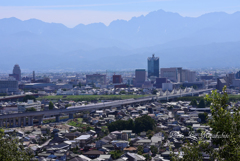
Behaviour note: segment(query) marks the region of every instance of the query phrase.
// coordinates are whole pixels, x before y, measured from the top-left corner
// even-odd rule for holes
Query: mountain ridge
[[[232,14],[228,14],[224,12],[207,13],[198,17],[183,17],[177,13],[167,12],[161,10],[150,12],[145,16],[134,17],[128,21],[122,20],[118,20],[111,22],[108,27],[102,23],[95,23],[87,25],[79,24],[73,28],[69,28],[62,24],[56,23],[48,23],[35,19],[31,19],[23,21],[16,18],[12,18],[0,19],[0,58],[3,59],[7,58],[19,61],[23,64],[29,64],[30,68],[40,69],[41,67],[36,59],[43,63],[45,61],[52,64],[51,68],[60,64],[67,64],[69,68],[73,67],[79,70],[79,67],[69,62],[77,63],[75,59],[85,59],[85,66],[80,68],[85,70],[88,68],[96,69],[113,68],[119,69],[120,66],[128,69],[137,67],[138,63],[132,58],[135,57],[137,61],[137,55],[145,54],[149,56],[154,52],[159,53],[164,52],[174,56],[185,55],[188,60],[196,49],[196,57],[200,62],[203,60],[197,50],[206,51],[213,56],[209,58],[214,62],[214,55],[218,55],[218,48],[222,45],[214,45],[214,43],[223,45],[221,53],[224,54],[228,52],[227,49],[237,56],[235,51],[239,51],[237,44],[240,40],[240,12],[236,12]],[[133,63],[129,63],[122,62],[124,66],[121,65],[114,67],[114,58],[107,59],[115,56],[123,60],[130,57]],[[6,70],[12,68],[12,65],[8,66],[0,64],[0,68]],[[180,59],[174,63],[180,64],[187,61]],[[189,63],[188,67],[197,67],[197,65]],[[167,61],[171,64],[170,57],[166,57]],[[29,62],[25,62],[22,57],[26,57]],[[222,59],[216,66],[221,66]],[[232,44],[233,49],[229,48],[229,43]],[[201,64],[204,66],[209,66],[209,64]],[[141,68],[144,63],[139,63]],[[98,61],[103,63],[99,65]],[[181,49],[179,53],[177,49]],[[8,54],[12,55],[9,58]],[[47,57],[51,60],[46,60]],[[62,66],[63,70],[66,67]],[[203,47],[207,49],[198,48]],[[233,62],[231,64],[238,64]]]

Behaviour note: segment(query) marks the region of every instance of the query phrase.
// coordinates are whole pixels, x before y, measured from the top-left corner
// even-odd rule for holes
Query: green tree
[[[124,90],[122,90],[118,93],[121,94],[126,94],[126,91]]]
[[[205,100],[203,99],[201,100],[200,101],[198,105],[198,108],[205,108]]]
[[[198,105],[196,99],[192,99],[190,105],[194,106],[192,107],[197,107]]]
[[[150,148],[150,149],[153,154],[154,157],[158,152],[158,148],[157,147],[152,145]]]
[[[155,122],[150,116],[145,115],[141,117],[135,119],[135,132],[138,133],[142,132],[143,131],[153,130],[156,125]]]
[[[30,95],[26,95],[25,97],[24,95],[23,102],[27,102],[29,100],[34,100],[35,103],[36,101],[36,100],[35,96]]]
[[[138,146],[137,151],[138,154],[141,155],[143,154],[143,147],[142,146]]]
[[[206,101],[206,107],[210,107],[211,103],[210,101]]]
[[[145,154],[143,155],[146,159],[146,161],[151,161],[152,159],[152,158],[149,154]]]
[[[155,88],[152,92],[153,95],[156,95],[157,94],[157,90]]]
[[[2,134],[3,136],[4,132],[4,131],[1,127],[0,130],[0,138]]]
[[[50,100],[49,105],[49,110],[52,110],[54,107],[54,105]]]
[[[33,107],[29,108],[28,109],[27,107],[26,112],[30,111],[29,112],[35,111],[37,110]]]
[[[131,119],[127,121],[122,120],[118,120],[109,124],[108,123],[108,128],[110,132],[118,130],[133,130],[134,132],[135,127],[134,123],[132,119]]]
[[[223,89],[223,94],[221,94],[217,93],[217,90],[212,91],[212,94],[206,96],[207,101],[211,101],[211,105],[210,107],[212,115],[212,119],[209,120],[209,125],[212,129],[211,133],[214,135],[226,136],[228,136],[224,138],[220,138],[216,137],[212,138],[212,142],[219,147],[219,151],[214,153],[219,158],[223,159],[227,161],[231,161],[240,160],[240,108],[233,106],[230,110],[228,107],[228,95],[226,91],[226,85]]]
[[[120,158],[123,153],[123,152],[119,150],[114,150],[116,151],[112,151],[110,152],[111,156],[114,160]]]
[[[24,149],[24,147],[20,141],[19,143],[19,140],[13,137],[9,136],[4,136],[4,138],[2,133],[0,133],[0,160],[3,161],[22,161],[22,160],[26,161],[30,161],[33,156],[30,150],[28,149]]]
[[[89,125],[86,130],[86,131],[90,131],[91,129],[91,127]]]
[[[184,146],[180,149],[182,150],[184,154],[182,159],[179,158],[180,154],[174,155],[172,151],[171,156],[172,157],[171,160],[174,161],[202,161],[203,159],[203,157],[200,149],[208,149],[209,145],[208,143],[200,142],[189,144],[191,143],[187,142],[187,145]]]
[[[206,123],[208,118],[208,113],[204,112],[205,113],[199,113],[198,116],[201,120],[202,123]]]
[[[223,89],[223,94],[217,93],[217,90],[212,91],[212,94],[205,97],[207,101],[212,102],[210,107],[212,115],[212,118],[208,121],[208,125],[212,128],[211,133],[214,136],[222,136],[220,137],[211,137],[212,144],[218,147],[218,149],[215,149],[203,140],[201,140],[196,143],[192,144],[188,143],[187,145],[182,147],[182,151],[186,154],[184,155],[182,160],[202,160],[202,154],[203,152],[210,155],[210,160],[239,161],[240,159],[240,108],[233,106],[230,108],[228,108],[228,95],[226,91],[226,85]],[[178,156],[173,155],[171,160],[179,160]]]

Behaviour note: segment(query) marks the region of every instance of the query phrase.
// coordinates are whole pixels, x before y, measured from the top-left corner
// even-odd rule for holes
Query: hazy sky
[[[15,17],[20,19],[25,20],[33,18],[39,19],[46,22],[51,22],[62,23],[69,27],[73,27],[80,23],[84,24],[88,24],[96,22],[101,22],[107,25],[112,21],[118,19],[130,20],[132,17],[136,16],[145,15],[150,12],[162,9],[166,11],[176,12],[183,16],[196,17],[201,15],[205,13],[212,12],[223,11],[229,13],[233,13],[240,10],[240,0],[0,0],[0,19],[4,18]]]

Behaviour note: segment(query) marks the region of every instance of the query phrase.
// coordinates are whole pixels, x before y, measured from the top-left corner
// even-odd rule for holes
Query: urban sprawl
[[[32,160],[85,161],[141,161],[145,160],[164,161],[170,160],[175,153],[180,159],[184,154],[181,148],[188,143],[198,142],[200,138],[211,143],[211,137],[207,137],[213,131],[206,122],[212,118],[210,102],[203,98],[214,90],[222,95],[224,86],[229,97],[229,108],[240,105],[239,99],[240,81],[240,71],[234,70],[200,70],[194,71],[180,67],[160,68],[159,57],[153,55],[147,59],[147,69],[137,69],[133,71],[80,72],[50,73],[22,73],[19,64],[14,65],[12,74],[0,74],[0,127],[3,131],[3,137],[17,138],[24,148],[29,150],[32,156]],[[208,154],[201,154],[204,160],[211,160]]]

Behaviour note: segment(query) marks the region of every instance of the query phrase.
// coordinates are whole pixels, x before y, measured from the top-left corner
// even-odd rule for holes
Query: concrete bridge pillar
[[[33,117],[30,117],[31,123],[30,121],[32,127],[33,123]]]
[[[23,126],[26,126],[26,117],[23,117]]]
[[[28,126],[32,126],[33,124],[33,117],[31,116],[29,117],[28,118]]]
[[[8,119],[8,127],[9,129],[12,125],[12,120],[10,119]]]
[[[69,113],[69,119],[73,119],[73,113]]]
[[[13,127],[16,127],[16,118],[13,118]]]
[[[55,118],[56,116],[56,122],[59,122],[60,120],[60,115],[56,115]]]
[[[7,129],[8,125],[8,119],[6,119],[5,122],[5,126]]]
[[[18,126],[21,127],[22,121],[20,116],[18,119]]]
[[[40,125],[42,125],[43,117],[38,117],[39,126]]]
[[[28,117],[28,126],[30,126],[30,117]]]

